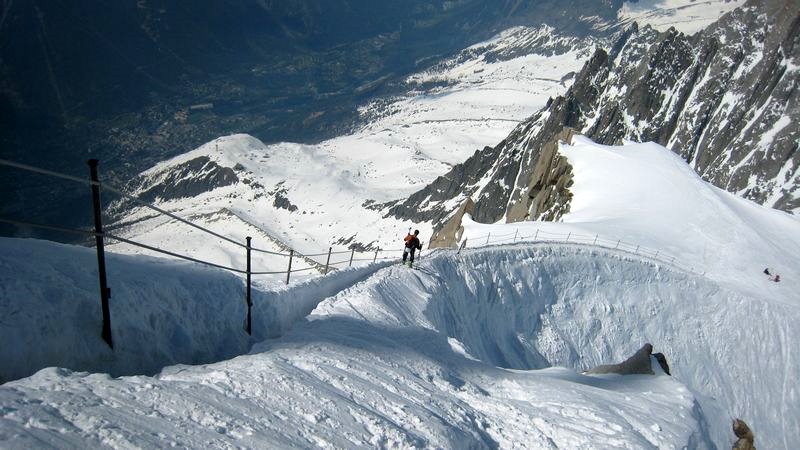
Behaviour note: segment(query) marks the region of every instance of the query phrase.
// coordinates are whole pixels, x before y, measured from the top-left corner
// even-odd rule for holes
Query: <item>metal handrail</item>
[[[217,264],[205,261],[179,254],[144,244],[124,238],[109,234],[104,234],[105,237],[149,250],[193,262],[210,266],[243,274],[247,274],[247,271]]]

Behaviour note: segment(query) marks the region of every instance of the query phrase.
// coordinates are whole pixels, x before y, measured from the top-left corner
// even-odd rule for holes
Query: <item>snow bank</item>
[[[800,306],[800,221],[789,214],[753,203],[711,185],[703,180],[677,155],[654,143],[629,143],[623,146],[603,146],[583,137],[577,137],[572,145],[562,145],[559,151],[566,155],[574,170],[573,201],[569,214],[562,219],[565,223],[592,233],[613,234],[640,244],[672,253],[687,264],[699,268],[714,280],[756,296]],[[781,274],[783,283],[771,283],[762,272],[766,266]]]
[[[288,329],[282,337],[255,345],[251,354],[210,365],[168,367],[155,377],[138,376],[118,378],[51,368],[0,387],[0,400],[4,406],[0,423],[0,447],[23,448],[46,445],[69,448],[105,445],[115,447],[266,447],[587,448],[711,448],[712,433],[706,424],[710,416],[691,391],[674,378],[663,374],[624,376],[614,375],[586,376],[561,367],[535,371],[508,370],[474,358],[475,354],[494,360],[502,353],[486,348],[482,351],[466,337],[447,329],[449,324],[472,324],[486,342],[496,339],[488,333],[489,328],[509,329],[492,305],[504,304],[520,313],[529,314],[526,307],[505,296],[503,287],[512,284],[521,289],[531,279],[537,287],[536,277],[516,277],[551,258],[572,266],[583,258],[570,249],[539,253],[534,249],[515,248],[505,252],[481,251],[462,261],[442,252],[421,262],[419,271],[393,265],[325,300],[308,319]],[[629,264],[623,277],[659,271],[653,267],[636,270],[637,262],[612,261],[608,270]],[[447,306],[468,291],[474,293],[446,315]],[[587,255],[600,263],[609,255]],[[299,294],[319,288],[305,284]],[[481,261],[497,270],[493,275]],[[481,325],[486,312],[493,316]]]
[[[469,247],[484,245],[490,232],[492,242],[511,243],[515,235],[530,240],[564,241],[571,234],[571,241],[591,245],[596,235],[602,245],[613,247],[621,239],[620,247],[634,253],[637,247],[673,257],[677,265],[712,279],[724,286],[767,301],[781,302],[800,307],[800,219],[787,213],[758,205],[715,187],[704,181],[677,155],[656,143],[630,143],[620,146],[608,146],[597,144],[582,136],[576,136],[571,145],[561,143],[559,152],[566,156],[573,169],[572,199],[569,212],[558,222],[522,222],[503,224],[479,224],[467,218],[463,223]],[[781,275],[781,283],[771,282],[763,272],[767,268]]]
[[[703,1],[689,0],[639,0],[634,2],[625,2],[618,12],[618,18],[624,22],[637,22],[640,26],[649,25],[660,31],[667,31],[670,27],[686,34],[695,34],[715,22],[724,14],[744,4],[746,0],[707,0]]]
[[[168,366],[158,375],[119,378],[49,368],[1,387],[0,447],[60,446],[79,447],[100,443],[113,446],[377,447],[704,448],[730,446],[730,417],[741,417],[753,427],[759,447],[791,449],[800,441],[797,380],[800,371],[791,343],[800,340],[798,326],[800,222],[786,214],[758,206],[706,185],[674,155],[653,143],[606,147],[580,139],[561,149],[574,168],[574,204],[562,223],[480,224],[464,221],[471,247],[479,236],[533,236],[535,232],[620,238],[677,256],[682,263],[701,268],[693,273],[630,251],[598,248],[586,243],[525,242],[507,246],[427,253],[414,271],[402,266],[358,268],[287,288],[265,283],[254,292],[254,340],[280,336],[253,346],[249,354],[207,366]],[[246,351],[251,342],[241,330],[245,312],[241,279],[191,265],[141,257],[109,255],[109,274],[117,350],[111,355],[99,338],[100,320],[93,251],[33,241],[0,239],[2,331],[4,359],[16,366],[71,365],[70,357],[90,369],[124,373],[131,361],[141,361],[149,374],[168,361],[213,361]],[[675,376],[582,376],[575,371],[624,359],[646,342],[665,353]],[[761,272],[766,265],[778,271],[785,281],[773,284]]]
[[[714,442],[722,448],[728,445],[731,416],[747,420],[765,448],[792,448],[791,442],[800,442],[800,414],[795,406],[800,402],[794,381],[800,373],[800,365],[791,354],[791,343],[800,340],[800,312],[795,306],[758,299],[725,287],[706,278],[615,251],[557,244],[523,245],[466,250],[456,257],[444,254],[424,263],[419,271],[408,272],[396,267],[369,280],[370,288],[324,301],[311,316],[323,321],[332,316],[352,317],[393,329],[416,327],[434,330],[448,336],[454,348],[474,359],[513,369],[537,369],[560,365],[582,371],[603,363],[623,361],[647,341],[666,356],[675,378],[697,393],[705,410],[714,412],[708,418]]]
[[[798,440],[797,395],[790,382],[800,370],[789,354],[789,343],[798,340],[796,309],[781,303],[767,303],[728,289],[710,280],[614,251],[556,244],[519,245],[466,250],[458,256],[443,250],[419,262],[417,270],[394,265],[367,276],[366,270],[345,272],[285,290],[258,291],[256,328],[283,335],[255,345],[249,354],[210,365],[166,367],[155,377],[138,376],[117,378],[48,368],[29,378],[7,383],[0,390],[4,410],[0,426],[3,447],[18,448],[46,444],[76,448],[99,443],[115,446],[329,446],[466,447],[597,448],[688,447],[728,446],[730,415],[750,421],[760,441],[773,449]],[[175,291],[208,278],[220,295],[201,295],[207,285],[200,283],[195,317],[215,325],[195,324],[195,331],[220,324],[241,335],[242,313],[225,325],[223,294],[241,294],[240,280],[191,267],[140,258],[113,256],[111,275],[146,293],[165,286]],[[666,354],[675,376],[585,376],[557,365],[582,370],[597,364],[622,361],[647,341]],[[21,257],[22,247],[41,262],[53,257],[52,275],[94,255],[89,251],[28,241],[4,240],[5,254]],[[297,320],[334,287],[344,289],[320,303],[306,320]],[[84,289],[95,304],[94,278],[87,274]],[[70,271],[63,280],[43,283],[69,290]],[[138,262],[146,277],[133,277]],[[116,333],[118,345],[124,345],[126,334]]]
[[[116,374],[153,374],[168,364],[212,362],[248,352],[253,342],[277,335],[290,324],[308,314],[320,300],[367,276],[382,265],[339,271],[326,277],[288,287],[264,286],[252,290],[253,309],[252,338],[242,331],[246,314],[245,287],[241,278],[228,273],[198,265],[157,258],[106,253],[108,278],[111,289],[110,311],[114,346],[113,352],[101,338],[102,320],[98,285],[96,252],[92,249],[29,239],[0,238],[0,340],[4,343],[0,348],[0,379],[9,380],[27,376],[44,367],[55,366],[79,370]]]

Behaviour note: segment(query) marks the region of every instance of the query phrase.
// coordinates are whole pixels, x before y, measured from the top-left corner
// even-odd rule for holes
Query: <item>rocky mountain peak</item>
[[[557,219],[544,204],[530,208],[532,187],[548,185],[549,170],[540,170],[554,155],[544,147],[566,126],[600,143],[611,144],[626,140],[659,142],[683,157],[706,181],[764,205],[791,212],[800,211],[800,151],[800,95],[798,91],[800,59],[800,4],[776,0],[767,2],[751,1],[731,12],[704,31],[690,37],[671,28],[663,32],[634,25],[625,30],[609,51],[598,50],[587,62],[566,94],[551,100],[545,108],[521,124],[497,146],[483,150],[388,213],[398,216],[441,223],[453,210],[453,200],[469,196],[475,199],[474,220],[488,223],[539,218]]]

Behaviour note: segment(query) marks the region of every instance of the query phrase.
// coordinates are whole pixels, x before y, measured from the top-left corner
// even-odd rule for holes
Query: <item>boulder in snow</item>
[[[734,433],[738,439],[733,445],[732,450],[756,450],[754,443],[754,435],[747,424],[740,419],[734,419],[732,427]]]
[[[588,374],[603,374],[614,373],[623,375],[638,374],[654,374],[651,364],[651,357],[653,348],[650,343],[646,343],[642,348],[635,353],[631,357],[620,363],[616,364],[603,365],[597,366],[585,372]],[[666,364],[665,357],[663,365],[658,358],[659,363],[663,368]],[[665,372],[669,373],[667,368]]]

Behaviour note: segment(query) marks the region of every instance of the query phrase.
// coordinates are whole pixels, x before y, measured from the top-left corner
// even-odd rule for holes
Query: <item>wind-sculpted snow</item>
[[[110,309],[114,347],[113,351],[99,338],[102,325],[95,253],[93,249],[55,244],[43,241],[0,238],[0,341],[5,342],[0,348],[0,382],[31,375],[43,367],[56,366],[77,370],[109,372],[114,375],[151,374],[170,364],[212,362],[246,353],[254,342],[281,334],[287,327],[310,312],[322,298],[337,292],[376,270],[380,265],[338,271],[326,277],[287,287],[278,285],[256,286],[252,292],[253,310],[252,339],[242,330],[246,314],[244,282],[241,278],[225,272],[196,265],[149,257],[106,254],[109,285],[111,289]]]
[[[731,417],[741,417],[751,424],[764,448],[792,448],[791,443],[800,441],[800,418],[796,406],[800,400],[794,387],[800,368],[791,353],[790,343],[800,340],[800,332],[795,325],[800,318],[796,307],[738,293],[704,278],[606,250],[549,244],[540,247],[510,246],[468,251],[456,257],[442,256],[429,261],[416,272],[394,267],[388,275],[371,279],[371,288],[357,294],[342,295],[321,304],[312,317],[347,316],[394,328],[417,327],[435,330],[448,336],[454,349],[478,360],[512,369],[540,369],[558,365],[581,371],[604,363],[623,361],[647,341],[666,356],[674,376],[707,401],[701,402],[707,411],[722,408],[710,419],[717,445],[724,448]]]
[[[766,448],[788,447],[798,438],[796,395],[792,381],[799,371],[788,346],[797,340],[797,308],[740,295],[701,277],[611,250],[559,244],[518,245],[429,254],[412,269],[402,266],[346,271],[289,289],[261,286],[256,294],[254,324],[258,339],[281,336],[255,345],[248,354],[209,365],[165,367],[159,375],[118,378],[51,368],[1,387],[0,446],[11,449],[35,446],[82,447],[98,445],[146,447],[181,446],[286,447],[290,446],[488,448],[520,446],[534,448],[707,448],[727,446],[730,415],[747,419]],[[148,358],[146,351],[157,345],[183,347],[182,340],[153,334],[134,342],[125,321],[160,320],[172,326],[151,327],[146,331],[182,330],[190,335],[191,348],[216,336],[234,347],[249,345],[239,327],[244,312],[240,280],[186,265],[133,256],[113,256],[109,276],[128,281],[114,291],[111,301],[132,305],[114,311],[117,351],[96,353],[98,358]],[[34,310],[59,311],[65,304],[88,305],[73,290],[89,293],[95,282],[91,273],[80,275],[92,252],[31,241],[5,240],[3,265],[16,268],[18,285],[4,280],[6,306],[12,298],[29,298],[28,303],[16,303],[15,327],[2,337],[22,353],[44,343],[63,353],[82,351],[54,345],[59,335],[65,343],[78,333],[88,334],[86,347],[101,348],[98,314],[61,315],[57,332],[43,333],[41,342],[23,326]],[[576,373],[595,365],[622,361],[647,341],[666,354],[674,375],[630,375],[587,376]],[[46,266],[41,280],[25,269],[22,247]],[[48,286],[46,292],[33,289],[33,285]]]
[[[494,294],[493,279],[503,286],[513,281],[519,293],[541,292],[543,304],[560,286],[525,288],[527,282],[539,283],[535,277],[516,278],[525,271],[536,272],[535,253],[543,260],[565,258],[574,264],[582,259],[570,249],[547,252],[516,249],[502,252],[492,250],[466,256],[475,266],[466,272],[464,263],[448,254],[431,257],[416,270],[400,266],[387,268],[361,282],[338,278],[347,288],[324,302],[304,321],[301,315],[317,302],[303,299],[326,296],[320,286],[311,283],[298,287],[271,310],[262,306],[280,299],[262,295],[257,304],[261,312],[288,327],[281,337],[255,345],[250,354],[206,366],[172,366],[153,377],[139,376],[118,378],[51,368],[0,387],[0,447],[9,448],[52,446],[63,448],[111,447],[269,447],[536,448],[615,448],[670,447],[709,448],[713,432],[706,423],[714,417],[683,384],[657,370],[657,376],[586,376],[561,367],[538,371],[516,371],[502,368],[506,345],[502,334],[511,328],[495,305],[523,300]],[[197,320],[210,320],[222,303],[210,301],[191,303]],[[164,263],[154,270],[198,281],[196,270]],[[485,344],[494,342],[498,349],[482,348],[458,332],[476,330]],[[141,294],[147,294],[150,282],[170,291],[163,278],[154,275],[141,281]],[[510,308],[520,314],[520,326],[529,316],[523,303]],[[493,314],[495,335],[487,332],[485,313]],[[142,308],[176,308],[174,303],[156,306],[142,298]],[[144,266],[156,264],[148,258],[126,257]],[[224,279],[205,273],[211,283],[224,287]],[[477,275],[487,270],[485,263],[500,271],[493,276]],[[67,337],[73,325],[67,316],[62,322]],[[62,260],[64,273],[71,274],[76,268]],[[198,323],[197,328],[211,328],[220,322]],[[116,337],[120,347],[129,335],[120,333]],[[16,340],[20,347],[32,347],[32,341]],[[606,362],[622,351],[602,355]],[[54,289],[71,287],[50,281]],[[516,366],[547,366],[543,364],[521,363]],[[622,262],[610,262],[610,272]],[[47,298],[58,304],[57,295]],[[470,291],[474,295],[456,300]]]

